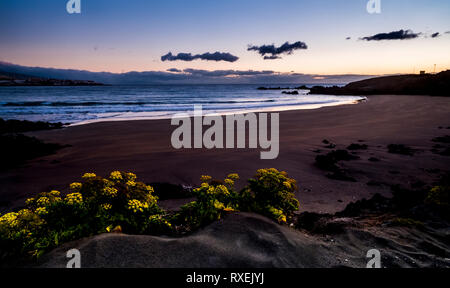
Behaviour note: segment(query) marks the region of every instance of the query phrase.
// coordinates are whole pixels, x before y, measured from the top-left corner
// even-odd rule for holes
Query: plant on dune
[[[136,174],[114,171],[107,179],[88,172],[82,177],[83,183],[76,182],[70,185],[70,193],[63,197],[59,191],[38,194],[35,198],[31,198],[26,201],[26,208],[16,213],[8,213],[0,218],[0,237],[1,251],[7,251],[9,255],[26,254],[37,257],[44,252],[65,242],[101,233],[115,231],[138,234],[154,234],[169,233],[171,229],[171,224],[165,220],[164,212],[157,206],[157,197],[153,196],[153,188],[141,182],[136,182]]]
[[[425,203],[431,205],[448,208],[450,204],[450,187],[441,185],[442,186],[436,186],[431,189],[426,196]]]
[[[195,229],[220,219],[224,213],[231,212],[237,210],[237,201],[238,195],[234,188],[234,181],[239,179],[238,174],[231,174],[223,181],[214,180],[209,176],[201,176],[201,186],[193,190],[197,200],[189,203],[181,207],[181,212],[176,215],[176,222],[185,224],[191,229]]]
[[[248,180],[249,184],[238,193],[234,187],[234,182],[240,178],[237,174],[231,174],[223,181],[212,180],[211,176],[201,176],[202,183],[200,187],[194,190],[197,200],[183,206],[181,212],[178,216],[178,221],[182,220],[194,228],[200,227],[217,220],[221,218],[224,213],[232,211],[242,211],[259,213],[279,222],[284,224],[287,220],[287,217],[291,215],[299,209],[299,203],[295,196],[294,192],[298,189],[296,181],[288,176],[287,172],[281,172],[273,168],[258,170],[254,178]]]
[[[288,177],[286,172],[281,172],[273,168],[268,169],[259,169],[253,179],[249,179],[249,184],[241,193],[240,201],[241,203],[241,208],[247,211],[259,213],[275,220],[281,223],[286,222],[286,217],[299,209],[299,202],[296,198],[294,193],[298,190],[297,183],[294,179]]]
[[[209,176],[201,176],[201,186],[193,190],[196,200],[183,206],[180,212],[169,217],[157,204],[158,197],[154,196],[154,188],[136,180],[136,174],[114,171],[106,179],[93,173],[87,173],[82,176],[82,181],[70,184],[70,192],[63,197],[59,191],[41,193],[25,202],[26,208],[16,212],[8,213],[0,217],[0,259],[15,257],[17,255],[29,255],[37,258],[45,252],[65,242],[103,233],[120,232],[131,234],[158,235],[169,235],[181,229],[188,232],[220,219],[227,213],[235,211],[243,211],[259,213],[284,224],[291,214],[300,207],[294,193],[297,189],[296,181],[288,177],[287,173],[272,169],[262,169],[257,171],[255,178],[249,179],[247,187],[238,192],[235,188],[235,183],[240,177],[236,174],[230,174],[223,181],[213,179]]]

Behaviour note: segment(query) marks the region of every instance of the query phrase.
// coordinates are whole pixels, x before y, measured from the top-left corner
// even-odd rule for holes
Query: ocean
[[[0,118],[36,121],[60,122],[74,124],[82,124],[103,121],[134,120],[139,119],[162,119],[169,118],[180,112],[192,112],[196,103],[202,105],[204,113],[225,113],[268,111],[280,111],[300,109],[310,109],[356,102],[366,97],[351,96],[307,95],[308,90],[299,90],[299,95],[292,95],[282,94],[280,90],[258,90],[259,85],[150,85],[148,86],[87,86],[57,87],[0,87]],[[270,87],[296,87],[300,84],[290,85],[270,85]]]

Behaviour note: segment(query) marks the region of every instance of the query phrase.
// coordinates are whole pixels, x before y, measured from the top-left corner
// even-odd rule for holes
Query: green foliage
[[[198,188],[194,190],[197,200],[182,207],[182,212],[178,215],[185,222],[196,228],[217,220],[221,218],[224,213],[232,211],[243,211],[259,213],[279,222],[284,224],[287,220],[287,217],[299,209],[299,203],[295,196],[294,192],[298,189],[296,181],[288,177],[287,173],[272,169],[259,169],[253,179],[249,179],[249,184],[238,193],[234,187],[234,181],[239,179],[238,174],[231,174],[223,181],[214,180],[209,176],[201,176],[202,185]]]
[[[448,207],[450,204],[450,187],[445,185],[443,186],[436,186],[431,189],[428,193],[425,200],[425,203],[431,205],[442,207]]]
[[[200,187],[193,190],[197,200],[182,206],[181,211],[177,216],[178,222],[183,222],[187,224],[190,229],[195,229],[220,219],[224,213],[235,211],[238,207],[237,202],[238,195],[234,188],[234,181],[239,179],[238,174],[231,174],[223,181],[214,180],[209,176],[202,176],[201,181],[202,183]]]
[[[249,185],[243,190],[241,198],[241,207],[245,210],[263,214],[264,215],[280,222],[286,222],[286,217],[299,209],[299,203],[294,194],[298,189],[296,181],[288,176],[286,172],[281,172],[273,168],[268,169],[259,169],[253,179],[249,179]]]
[[[300,207],[294,193],[297,189],[296,181],[288,177],[287,173],[272,169],[261,169],[239,193],[235,188],[235,183],[240,177],[236,174],[230,174],[223,181],[213,179],[209,176],[201,176],[201,186],[193,190],[196,200],[183,206],[180,212],[169,217],[157,204],[158,197],[155,197],[153,188],[141,182],[137,182],[135,174],[116,171],[111,173],[107,179],[88,172],[82,176],[82,181],[70,184],[70,192],[63,197],[59,191],[53,191],[39,194],[34,198],[26,200],[26,208],[16,212],[7,213],[0,218],[0,254],[0,258],[28,255],[34,257],[38,257],[47,251],[65,242],[103,233],[120,232],[131,234],[160,235],[170,235],[180,228],[191,231],[220,219],[227,213],[235,211],[253,212],[262,214],[281,223],[286,222],[287,217]]]
[[[8,251],[11,256],[18,254],[26,254],[37,257],[46,251],[57,246],[62,243],[84,237],[106,232],[120,231],[136,234],[170,233],[171,225],[164,218],[164,212],[157,206],[157,197],[153,196],[153,188],[141,182],[136,182],[136,174],[114,171],[109,178],[103,178],[89,172],[83,176],[83,183],[71,183],[70,188],[71,192],[63,198],[58,190],[39,194],[34,198],[26,200],[26,209],[3,215],[0,219],[0,242],[2,251]]]

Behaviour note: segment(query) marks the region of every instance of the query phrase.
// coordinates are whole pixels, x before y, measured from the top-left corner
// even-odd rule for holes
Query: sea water
[[[144,119],[163,119],[170,118],[177,113],[193,111],[194,105],[201,105],[205,113],[215,113],[224,114],[245,112],[272,111],[281,111],[299,109],[311,109],[335,105],[355,103],[366,98],[358,96],[307,95],[309,90],[299,90],[299,95],[282,94],[281,90],[258,90],[259,85],[150,85],[148,86],[80,86],[64,87],[60,86],[44,87],[0,87],[0,118],[39,121],[60,122],[74,124],[81,124],[93,122]],[[270,85],[274,87],[296,87],[303,84],[285,85]]]

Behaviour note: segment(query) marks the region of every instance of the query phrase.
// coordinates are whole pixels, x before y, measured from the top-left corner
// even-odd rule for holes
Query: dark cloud
[[[351,40],[351,37],[346,37],[346,40]]]
[[[398,30],[400,31],[395,31],[388,33],[381,33],[371,36],[369,36],[361,38],[362,40],[371,41],[393,40],[403,40],[414,39],[419,37],[420,33],[414,33],[413,31],[409,30]]]
[[[270,55],[272,56],[264,56],[264,58],[262,59],[266,60],[270,60],[281,59],[281,57],[274,55]]]
[[[440,36],[440,34],[441,33],[437,32],[432,34],[431,35],[432,38],[436,38]]]
[[[212,53],[208,53],[193,55],[190,53],[180,53],[176,55],[173,55],[170,51],[169,53],[161,57],[161,61],[175,61],[179,60],[184,61],[203,60],[212,61],[221,61],[234,62],[238,60],[239,58],[229,53],[224,53],[218,52]]]
[[[299,41],[291,44],[288,42],[285,43],[279,47],[276,47],[274,44],[270,45],[254,46],[250,45],[247,50],[250,51],[257,51],[262,57],[263,55],[265,60],[281,59],[282,58],[278,55],[286,54],[288,55],[292,54],[295,50],[303,49],[307,49],[308,48],[306,44],[303,42]]]
[[[214,70],[212,71],[195,69],[187,68],[189,69],[184,69],[183,72],[188,73],[192,75],[195,75],[207,77],[219,77],[240,76],[247,76],[266,75],[270,75],[276,73],[273,71],[259,71],[249,70],[245,71],[233,70]]]
[[[182,71],[182,70],[175,68],[171,68],[166,70],[169,72],[181,73]]]

